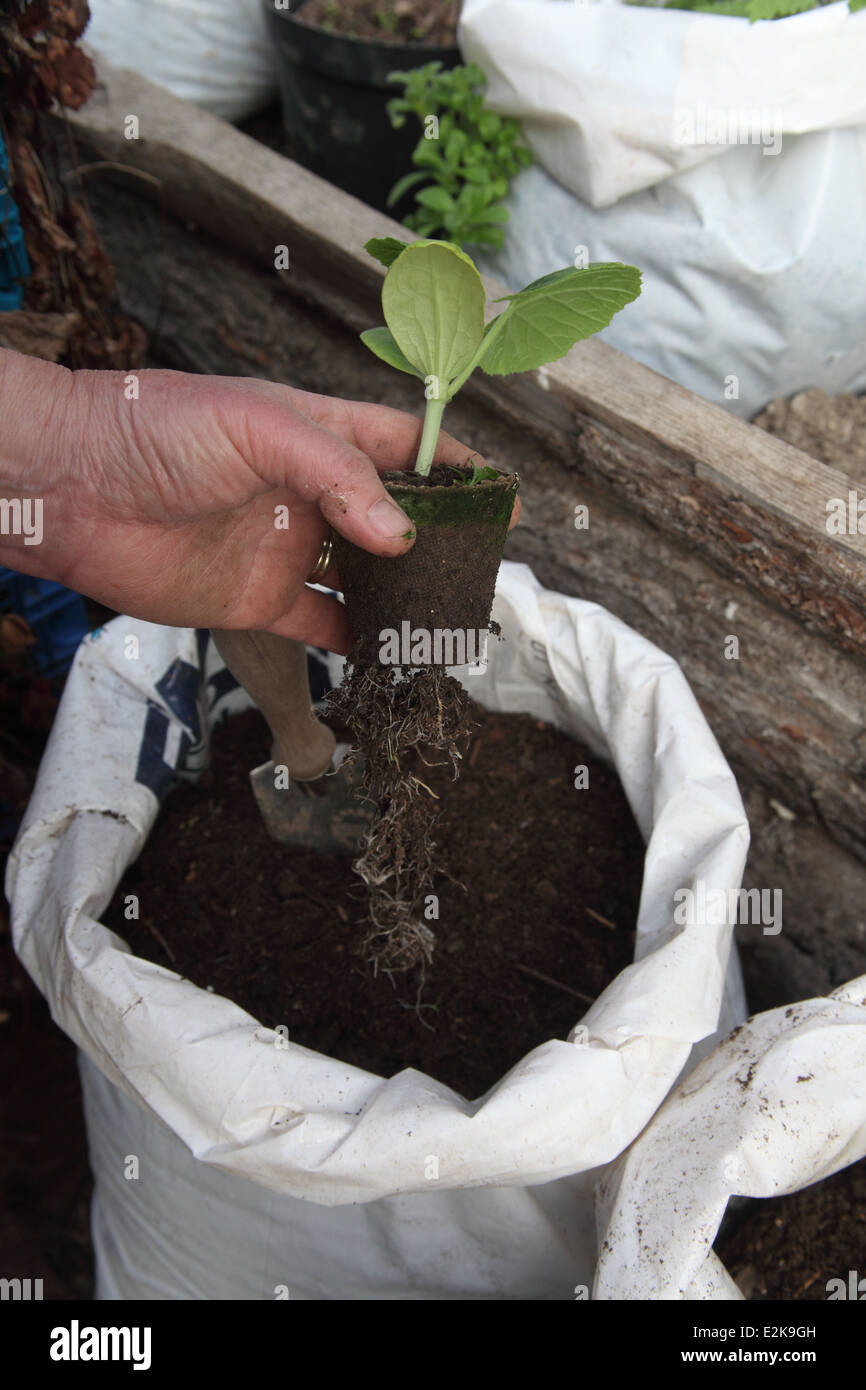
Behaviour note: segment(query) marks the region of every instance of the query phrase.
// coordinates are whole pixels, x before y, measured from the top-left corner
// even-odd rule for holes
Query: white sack
[[[831,394],[866,390],[866,281],[861,270],[866,218],[866,11],[850,15],[843,2],[772,23],[615,4],[567,4],[557,0],[465,0],[460,31],[464,54],[485,69],[493,108],[521,119],[538,163],[515,178],[506,205],[510,213],[505,249],[479,258],[483,268],[515,289],[563,265],[616,259],[639,265],[645,273],[643,294],[601,334],[605,342],[747,419],[772,399],[816,385]]]
[[[277,92],[277,78],[272,46],[266,32],[261,0],[89,0],[91,17],[82,41],[114,65],[131,69],[175,94],[229,121],[238,121],[267,105]]]
[[[53,1017],[96,1067],[85,1064],[94,1168],[112,1168],[100,1146],[117,1130],[111,1116],[145,1108],[150,1117],[144,1140],[168,1173],[185,1169],[200,1202],[241,1239],[254,1213],[281,1213],[290,1228],[292,1207],[237,1181],[239,1174],[282,1198],[303,1198],[326,1207],[375,1202],[373,1214],[321,1217],[322,1241],[348,1241],[338,1259],[352,1287],[387,1288],[398,1260],[408,1297],[553,1297],[564,1263],[584,1276],[595,1249],[582,1235],[591,1179],[568,1178],[614,1160],[642,1129],[685,1067],[746,1014],[731,925],[677,927],[673,920],[673,891],[702,879],[711,887],[738,888],[748,846],[748,826],[735,782],[677,664],[599,606],[544,589],[527,566],[504,562],[493,612],[506,640],[491,644],[489,670],[464,681],[471,694],[492,710],[531,712],[611,755],[647,845],[635,960],[575,1024],[574,1041],[550,1040],[533,1050],[481,1099],[469,1100],[411,1068],[385,1079],[293,1044],[282,1051],[275,1035],[234,1004],[136,956],[98,921],[126,865],[138,855],[150,829],[174,764],[201,767],[210,723],[228,702],[242,705],[244,692],[227,693],[226,671],[205,635],[120,617],[80,646],[6,876],[16,950],[51,1005]],[[171,1245],[145,1250],[142,1232],[163,1229],[149,1212],[127,1261],[114,1249],[117,1268],[145,1267],[144,1283],[163,1288],[159,1254]],[[209,1268],[207,1240],[192,1214],[186,1288],[229,1277]],[[106,1259],[130,1220],[128,1192],[112,1201],[108,1184],[99,1207],[112,1232]],[[372,1223],[391,1262],[380,1267],[348,1234]],[[449,1253],[433,1270],[423,1254],[438,1221]],[[157,1187],[139,1199],[170,1209],[174,1198]],[[301,1263],[297,1278],[314,1298],[316,1274]],[[126,660],[124,638],[139,635],[140,659]],[[217,1198],[235,1192],[236,1219]],[[336,678],[343,659],[329,659]],[[545,1245],[551,1262],[537,1264]]]
[[[866,1155],[866,975],[830,994],[757,1015],[739,1028],[698,1065],[662,1107],[643,1134],[609,1174],[599,1206],[602,1244],[594,1297],[619,1300],[742,1299],[742,1295],[711,1248],[730,1195],[767,1198],[791,1193],[829,1176]]]
[[[701,111],[758,112],[783,136],[866,125],[866,13],[849,14],[846,0],[785,19],[752,24],[748,19],[620,4],[565,3],[561,0],[463,0],[459,38],[465,61],[479,63],[488,78],[487,99],[494,108],[519,117],[536,159],[565,187],[596,209],[724,153],[723,145],[688,141],[684,113],[693,113],[696,137]]]

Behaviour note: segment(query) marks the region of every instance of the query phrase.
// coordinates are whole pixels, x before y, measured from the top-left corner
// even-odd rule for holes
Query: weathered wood
[[[62,313],[40,313],[22,310],[7,311],[0,316],[0,347],[56,362],[68,349],[70,336],[80,327],[81,318],[77,311]]]
[[[732,578],[745,575],[767,598],[854,654],[866,655],[866,536],[848,536],[840,544],[826,532],[827,504],[831,498],[846,498],[854,483],[847,476],[784,444],[785,458],[775,456],[780,441],[657,376],[674,394],[692,397],[688,414],[708,412],[703,422],[706,436],[702,454],[688,448],[694,432],[686,428],[680,441],[658,426],[666,417],[662,407],[637,411],[618,396],[618,413],[604,404],[598,354],[611,353],[610,375],[628,376],[630,368],[649,371],[599,342],[579,343],[564,361],[546,370],[547,389],[539,391],[533,379],[510,378],[506,396],[482,378],[475,383],[476,393],[513,417],[533,424],[538,431],[570,453],[575,470],[594,485],[610,490],[663,531],[679,536]],[[591,398],[580,391],[578,361],[583,357],[593,391]],[[781,465],[790,470],[788,510],[782,507]],[[732,461],[724,474],[716,450]],[[633,415],[640,414],[642,427],[635,426]],[[570,386],[562,377],[574,374]]]
[[[524,519],[509,538],[506,556],[527,563],[545,586],[601,603],[679,660],[741,784],[754,833],[745,886],[783,888],[784,928],[780,937],[763,937],[759,928],[742,928],[749,982],[757,1008],[828,990],[862,969],[866,940],[866,839],[866,734],[864,730],[863,663],[764,598],[748,572],[724,574],[688,536],[659,529],[651,512],[626,504],[600,473],[581,472],[580,446],[554,430],[549,441],[538,429],[468,395],[450,409],[449,429],[498,465],[521,473]],[[417,385],[364,352],[344,323],[283,292],[272,275],[207,237],[202,228],[185,225],[145,204],[137,178],[106,170],[87,177],[94,216],[118,271],[123,306],[153,332],[156,364],[200,372],[268,377],[312,390],[374,400],[419,413]],[[574,529],[574,508],[588,507],[589,530]],[[728,635],[739,638],[739,660],[725,659]],[[794,821],[781,820],[770,804],[773,800],[796,814]]]
[[[695,546],[708,561],[733,578],[744,574],[769,600],[853,653],[866,654],[866,535],[829,537],[826,528],[828,501],[847,495],[851,482],[846,476],[734,417],[598,341],[589,340],[543,372],[506,380],[475,375],[466,390],[515,418],[532,423],[562,447],[573,446],[580,473],[601,489],[608,488],[660,527]],[[157,179],[165,206],[232,244],[283,281],[290,292],[338,316],[349,328],[365,327],[379,318],[378,295],[382,271],[361,249],[370,235],[406,234],[388,219],[230,127],[130,73],[103,67],[101,91],[73,120],[78,134],[102,158],[125,162]],[[124,140],[124,119],[131,111],[139,116],[141,139]],[[289,247],[291,270],[274,272],[274,247]],[[502,289],[488,280],[491,298]]]
[[[641,508],[624,505],[624,488],[599,488],[599,473],[583,468],[582,440],[566,446],[469,398],[457,398],[450,413],[450,430],[523,478],[524,521],[509,541],[508,557],[527,561],[546,586],[599,601],[675,656],[681,662],[736,771],[803,816],[820,818],[840,841],[866,854],[862,831],[866,820],[866,745],[862,663],[766,601],[747,571],[724,575],[685,537],[656,525],[665,494]],[[416,383],[383,367],[340,323],[280,293],[272,278],[172,220],[161,227],[158,215],[142,205],[135,182],[107,174],[91,181],[90,200],[119,272],[125,307],[152,330],[162,306],[155,347],[163,363],[203,372],[271,376],[312,390],[378,400],[419,412]],[[600,435],[594,445],[597,458],[608,448],[616,459],[627,446],[602,439],[603,425],[584,426]],[[575,530],[575,506],[588,507],[589,530]],[[739,659],[725,659],[725,639],[737,636]],[[672,494],[694,486],[677,477]],[[633,454],[634,469],[647,472],[638,453]]]

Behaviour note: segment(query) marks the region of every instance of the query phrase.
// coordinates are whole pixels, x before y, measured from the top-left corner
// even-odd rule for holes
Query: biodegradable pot
[[[427,477],[410,472],[387,472],[381,475],[386,490],[411,518],[416,528],[416,538],[408,553],[397,557],[376,556],[333,533],[334,561],[339,572],[352,636],[367,646],[378,646],[383,629],[401,630],[402,623],[409,622],[410,629],[482,631],[488,627],[498,573],[519,484],[519,475],[500,473],[498,477],[467,486],[471,468],[435,467]]]
[[[354,38],[311,26],[300,19],[303,0],[293,12],[274,8],[273,0],[263,0],[266,26],[275,48],[288,152],[293,159],[348,192],[383,211],[387,209],[387,196],[397,180],[411,170],[411,157],[421,133],[412,121],[395,131],[387,115],[386,104],[400,89],[386,81],[391,71],[416,68],[435,60],[452,69],[462,61],[457,46],[422,45]],[[390,211],[398,220],[414,206],[411,194]]]

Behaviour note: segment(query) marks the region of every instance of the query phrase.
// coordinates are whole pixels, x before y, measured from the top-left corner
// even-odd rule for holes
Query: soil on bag
[[[349,37],[420,45],[451,46],[456,45],[456,32],[461,0],[307,0],[295,17],[303,23]]]
[[[828,1281],[841,1278],[845,1286],[845,1297],[849,1297],[849,1271],[858,1271],[857,1280],[863,1276],[866,1245],[866,1159],[834,1175],[791,1195],[749,1203],[732,1233],[716,1243],[715,1250],[746,1298],[755,1300],[824,1301],[835,1291]]]
[[[440,873],[434,883],[440,901],[436,948],[419,996],[419,973],[374,976],[360,954],[366,890],[347,860],[273,842],[259,821],[247,773],[268,758],[267,726],[255,709],[229,718],[214,731],[211,768],[197,784],[183,784],[170,793],[140,859],[127,871],[104,920],[140,954],[236,1002],[268,1027],[287,1026],[291,1041],[385,1076],[414,1066],[471,1098],[483,1094],[532,1048],[554,1038],[564,1039],[602,989],[632,960],[645,847],[615,773],[564,734],[529,716],[492,714],[472,701],[471,717],[477,721],[459,779],[445,766],[428,768],[424,779],[441,800],[441,817],[434,832],[442,862],[467,891]],[[123,902],[128,893],[138,897],[140,920],[126,921]],[[575,789],[575,767],[588,765],[589,788]]]

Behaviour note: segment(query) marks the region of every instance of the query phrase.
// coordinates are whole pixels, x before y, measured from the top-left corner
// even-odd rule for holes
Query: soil
[[[74,1044],[53,1024],[46,1004],[13,954],[5,915],[0,913],[0,1136],[0,1276],[43,1280],[42,1295],[45,1300],[74,1300],[92,1297],[93,1263],[89,1224],[89,1205],[93,1185],[88,1160]]]
[[[830,1279],[843,1279],[847,1290],[850,1270],[858,1271],[857,1279],[866,1276],[866,1159],[824,1180],[791,1195],[747,1204],[732,1233],[716,1243],[716,1252],[748,1300],[827,1300]]]
[[[603,988],[631,961],[645,850],[617,777],[570,738],[530,716],[491,714],[472,701],[472,717],[479,721],[460,778],[452,781],[450,765],[427,769],[426,782],[441,798],[440,865],[464,885],[437,875],[439,914],[432,964],[410,975],[373,974],[360,951],[366,891],[347,859],[328,859],[302,848],[275,845],[258,820],[248,783],[248,770],[265,760],[270,736],[260,714],[253,710],[229,719],[214,733],[212,768],[197,785],[184,784],[170,793],[142,855],[127,872],[104,919],[141,956],[174,969],[197,984],[231,998],[268,1027],[287,1026],[293,1041],[384,1076],[414,1066],[472,1098],[484,1093],[533,1047],[568,1034]],[[122,908],[126,893],[139,895],[141,920],[126,921]],[[590,792],[574,789],[574,767],[588,765]]]
[[[832,397],[820,389],[814,388],[797,394],[789,400],[775,399],[756,417],[753,423],[825,463],[842,471],[856,482],[866,484],[866,396],[856,396],[846,392]]]
[[[350,37],[390,42],[436,46],[455,46],[460,0],[307,0],[295,16],[304,23]]]

